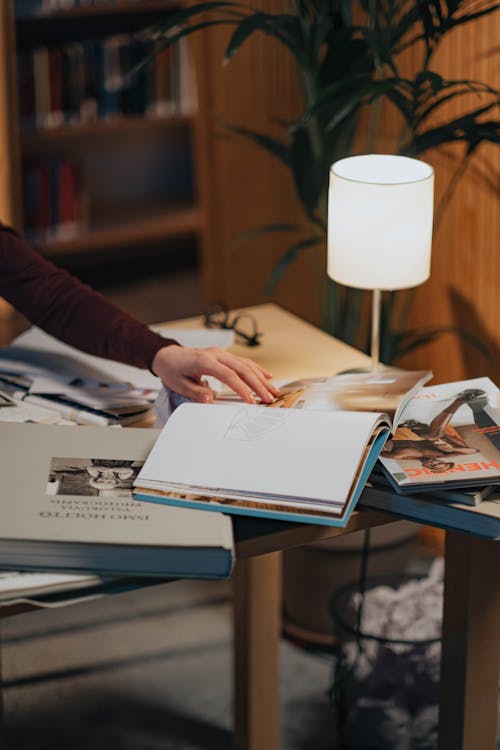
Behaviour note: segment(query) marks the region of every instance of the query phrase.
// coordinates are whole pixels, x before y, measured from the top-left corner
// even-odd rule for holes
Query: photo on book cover
[[[500,418],[498,389],[486,377],[475,380],[423,389],[408,405],[393,437],[388,440],[381,454],[381,462],[392,479],[400,487],[416,487],[443,482],[459,482],[465,485],[471,482],[494,482],[500,475]]]
[[[132,499],[133,483],[143,465],[144,461],[114,459],[94,458],[85,459],[79,458],[53,457],[50,462],[46,491],[47,495],[109,497],[127,499]]]

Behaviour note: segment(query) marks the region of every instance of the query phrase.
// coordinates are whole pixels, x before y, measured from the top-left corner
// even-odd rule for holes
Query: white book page
[[[181,485],[188,489],[203,488],[224,495],[236,491],[288,497],[307,498],[343,503],[347,500],[359,463],[374,427],[380,420],[380,414],[356,412],[323,413],[242,405],[217,405],[183,404],[176,410],[164,429],[136,481],[138,487],[161,483]]]
[[[30,596],[81,587],[101,584],[104,580],[99,576],[88,574],[65,574],[38,572],[31,572],[8,571],[0,573],[0,601],[4,599],[10,599],[14,596]]]

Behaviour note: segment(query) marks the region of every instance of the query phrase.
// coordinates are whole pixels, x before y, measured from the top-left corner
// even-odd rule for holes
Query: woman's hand
[[[203,376],[213,376],[234,391],[247,403],[257,403],[258,398],[262,403],[272,403],[280,391],[271,382],[272,375],[248,358],[240,357],[218,348],[207,348],[199,349],[170,345],[159,350],[153,361],[152,370],[168,388],[196,402],[208,403],[213,401],[214,395],[210,388],[203,382]]]

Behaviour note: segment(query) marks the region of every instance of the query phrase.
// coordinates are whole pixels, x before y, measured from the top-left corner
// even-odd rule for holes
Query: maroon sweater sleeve
[[[150,369],[155,355],[159,349],[176,342],[153,333],[146,325],[138,321],[66,272],[58,268],[34,251],[12,230],[0,225],[0,295],[10,303],[33,323],[60,340],[88,353],[144,368]]]

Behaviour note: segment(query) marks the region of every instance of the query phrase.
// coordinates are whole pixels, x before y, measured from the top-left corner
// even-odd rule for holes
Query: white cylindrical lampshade
[[[419,285],[429,277],[431,252],[433,215],[434,174],[431,166],[419,160],[400,156],[372,154],[345,158],[332,165],[330,176],[328,230],[328,276],[344,285],[365,289],[395,290]]]

